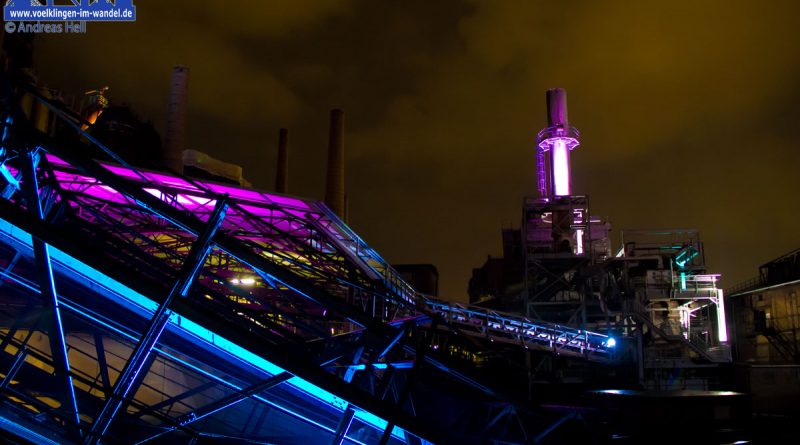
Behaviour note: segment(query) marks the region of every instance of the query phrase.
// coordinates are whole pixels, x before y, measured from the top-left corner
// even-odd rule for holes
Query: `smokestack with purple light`
[[[284,194],[288,193],[289,162],[288,159],[288,129],[282,127],[279,132],[279,142],[277,162],[276,183],[275,188],[276,192]]]
[[[185,148],[186,115],[188,99],[188,90],[189,68],[184,66],[175,66],[173,69],[168,109],[164,146],[164,163],[170,169],[180,173],[183,173],[183,152]]]
[[[332,109],[330,115],[330,121],[329,144],[325,202],[327,206],[341,218],[345,219],[345,197],[344,156],[344,112],[339,109]]]
[[[538,187],[541,198],[550,199],[571,195],[569,152],[579,145],[579,134],[577,130],[569,125],[567,109],[566,91],[560,87],[547,90],[546,96],[548,119],[548,127],[539,132],[537,139],[538,146],[537,153],[537,163]]]

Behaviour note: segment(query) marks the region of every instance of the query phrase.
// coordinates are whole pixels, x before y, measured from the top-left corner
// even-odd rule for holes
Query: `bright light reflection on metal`
[[[718,334],[718,338],[720,343],[724,343],[728,341],[727,329],[727,325],[725,317],[724,295],[722,289],[717,289],[717,312]]]
[[[569,150],[564,139],[559,138],[554,141],[552,150],[554,185],[554,194],[557,196],[568,196],[571,194],[570,185],[569,157]]]

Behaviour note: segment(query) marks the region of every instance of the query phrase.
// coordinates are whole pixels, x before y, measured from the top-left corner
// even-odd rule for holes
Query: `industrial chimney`
[[[548,121],[548,127],[568,127],[567,99],[566,92],[563,88],[554,88],[547,90],[546,94]]]
[[[341,218],[345,218],[345,193],[344,170],[344,143],[343,139],[344,131],[344,112],[339,109],[332,109],[330,115],[330,126],[326,189],[325,202],[327,206]]]
[[[578,131],[570,125],[568,120],[566,91],[560,87],[547,90],[546,98],[548,127],[540,131],[537,140],[538,144],[537,157],[537,172],[539,179],[539,192],[541,197],[547,199],[554,199],[571,195],[570,160],[570,152],[580,144]]]
[[[173,69],[167,115],[166,131],[164,145],[164,163],[170,169],[182,173],[183,169],[182,153],[185,148],[186,117],[188,96],[189,68],[184,66],[175,66]]]
[[[572,196],[570,166],[570,151],[579,146],[579,133],[575,128],[571,127],[568,120],[566,92],[563,88],[548,89],[546,94],[547,116],[548,126],[538,133],[537,165],[540,197],[553,203],[552,214],[552,234],[556,252],[577,252],[582,250],[583,240],[583,233],[573,231],[574,215],[568,199]]]
[[[288,129],[282,127],[279,131],[279,141],[277,162],[276,183],[275,188],[276,192],[284,194],[288,193],[289,160],[288,159]]]

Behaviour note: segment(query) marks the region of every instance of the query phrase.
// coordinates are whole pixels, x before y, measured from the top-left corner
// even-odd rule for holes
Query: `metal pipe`
[[[288,151],[289,137],[287,128],[281,128],[279,132],[279,139],[277,164],[275,192],[284,194],[288,193],[289,166]]]
[[[175,66],[173,69],[168,107],[166,128],[164,146],[164,163],[170,169],[179,173],[183,173],[183,167],[182,154],[185,146],[186,117],[188,97],[189,68],[184,66]]]
[[[345,214],[345,203],[344,148],[344,112],[340,109],[333,109],[330,113],[330,123],[326,189],[325,202],[328,207],[342,219]]]

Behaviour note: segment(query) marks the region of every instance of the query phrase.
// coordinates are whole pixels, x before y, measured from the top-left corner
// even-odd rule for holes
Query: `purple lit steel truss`
[[[75,139],[58,141],[18,123],[20,114],[8,113],[0,155],[0,169],[3,177],[0,219],[31,234],[45,247],[35,260],[48,265],[47,245],[51,245],[160,303],[96,418],[87,425],[77,425],[87,443],[97,443],[141,384],[172,314],[181,314],[248,344],[257,353],[276,361],[294,376],[301,377],[347,400],[336,436],[345,438],[354,413],[364,410],[390,419],[379,442],[388,442],[395,425],[434,436],[453,429],[430,419],[433,408],[414,403],[427,393],[415,387],[415,381],[436,381],[438,375],[496,399],[504,398],[448,363],[448,358],[436,351],[435,339],[461,334],[589,360],[611,361],[615,346],[608,336],[440,300],[416,293],[397,273],[324,205],[314,201],[95,161],[87,153],[87,147]],[[77,119],[38,97],[68,124],[79,127]],[[69,375],[69,358],[53,356],[54,366]],[[42,210],[34,218],[31,212],[37,200]],[[203,406],[191,415],[212,410]]]

